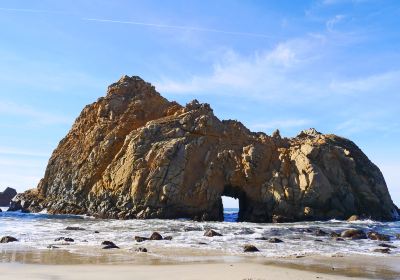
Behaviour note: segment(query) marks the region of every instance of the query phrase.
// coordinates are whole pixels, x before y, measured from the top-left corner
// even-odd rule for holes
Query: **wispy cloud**
[[[334,26],[336,25],[344,19],[345,17],[344,15],[338,14],[340,15],[336,15],[328,20],[327,19],[326,26],[327,30],[331,32],[335,31],[334,30]]]
[[[26,123],[33,125],[49,125],[66,124],[70,125],[73,121],[73,118],[60,115],[54,114],[38,109],[28,106],[20,104],[9,102],[0,102],[0,115],[13,116],[17,116],[21,117],[26,118]]]
[[[265,99],[285,98],[289,95],[304,92],[305,88],[309,93],[315,89],[308,82],[306,78],[299,79],[297,73],[317,56],[317,49],[316,45],[322,46],[324,37],[310,36],[307,40],[299,39],[289,41],[278,44],[276,47],[268,51],[256,52],[249,56],[242,56],[232,50],[229,50],[218,56],[217,60],[213,65],[210,75],[195,75],[185,81],[179,81],[169,78],[163,78],[155,85],[160,92],[180,94],[190,94],[194,92],[197,94],[206,94],[212,92],[218,92],[221,94],[230,95],[245,94],[250,97]]]
[[[180,30],[186,31],[205,32],[217,33],[231,35],[244,36],[248,36],[268,38],[272,38],[274,37],[266,34],[248,32],[244,32],[224,30],[217,29],[211,28],[197,27],[181,25],[172,25],[156,23],[152,23],[135,21],[127,21],[107,19],[89,18],[82,18],[82,20],[96,22],[104,23],[123,24],[149,27],[158,28],[162,28]]]

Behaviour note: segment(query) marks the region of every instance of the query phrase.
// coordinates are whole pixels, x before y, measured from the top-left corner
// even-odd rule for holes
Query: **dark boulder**
[[[163,239],[162,235],[157,232],[153,232],[149,239],[152,240],[163,240]]]
[[[259,249],[253,245],[244,245],[244,252],[259,252]]]
[[[0,243],[5,243],[16,242],[19,240],[11,236],[5,236],[0,239]]]
[[[17,195],[17,193],[15,189],[7,187],[3,192],[0,192],[0,207],[9,207],[12,199]]]
[[[205,231],[204,236],[211,237],[217,236],[221,236],[223,235],[211,229],[209,229]]]
[[[105,249],[118,249],[120,248],[111,241],[104,241],[100,244],[102,245],[106,245],[102,248]]]

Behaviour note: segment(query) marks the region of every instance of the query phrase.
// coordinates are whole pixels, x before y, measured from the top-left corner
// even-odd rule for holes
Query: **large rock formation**
[[[110,85],[106,96],[85,107],[68,134],[59,144],[50,159],[44,176],[37,188],[18,195],[14,200],[12,210],[39,211],[46,207],[50,213],[86,214],[109,218],[174,218],[183,217],[201,220],[223,220],[222,195],[239,198],[240,207],[239,220],[257,222],[290,221],[338,218],[345,219],[352,215],[365,216],[380,220],[390,220],[398,218],[398,211],[392,201],[381,172],[352,141],[336,136],[321,134],[313,129],[304,131],[294,138],[282,138],[277,131],[272,137],[262,133],[253,133],[238,121],[219,121],[208,104],[200,104],[195,100],[183,107],[160,96],[152,85],[137,77],[124,76],[116,83]]]
[[[0,192],[0,207],[6,207],[10,206],[10,203],[11,201],[17,194],[16,190],[12,188],[8,187],[2,192]]]

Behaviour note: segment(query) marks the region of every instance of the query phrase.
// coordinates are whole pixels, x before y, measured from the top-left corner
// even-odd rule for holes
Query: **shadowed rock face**
[[[17,194],[16,190],[12,188],[7,187],[3,192],[0,192],[0,206],[2,207],[6,207],[10,206],[10,203],[11,201]]]
[[[398,218],[398,212],[390,197],[382,174],[354,143],[338,136],[321,134],[313,129],[304,131],[294,138],[282,138],[277,131],[272,137],[262,133],[252,133],[238,121],[219,121],[208,104],[200,104],[195,100],[183,107],[160,96],[150,84],[137,77],[124,77],[108,87],[107,96],[85,107],[68,134],[59,144],[50,159],[44,176],[37,188],[18,195],[13,201],[12,210],[22,209],[37,212],[46,207],[50,213],[86,214],[108,218],[174,218],[183,217],[200,220],[223,220],[222,195],[239,198],[239,220],[255,222],[275,222],[339,218],[345,219],[352,215],[365,216],[380,220],[390,220]]]

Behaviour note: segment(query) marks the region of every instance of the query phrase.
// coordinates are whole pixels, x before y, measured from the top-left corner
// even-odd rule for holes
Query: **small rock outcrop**
[[[353,215],[379,220],[394,220],[400,216],[390,196],[381,172],[352,141],[330,134],[322,134],[314,129],[304,130],[295,138],[283,138],[277,130],[272,136],[251,132],[241,122],[230,120],[220,121],[208,104],[202,104],[195,100],[184,106],[169,101],[161,96],[152,85],[137,77],[124,76],[117,82],[109,86],[106,96],[85,107],[66,136],[52,154],[45,173],[37,188],[18,195],[12,201],[11,210],[26,210],[37,212],[45,208],[51,213],[67,214],[87,214],[104,218],[132,219],[163,218],[188,218],[198,220],[223,220],[222,195],[239,198],[239,221],[260,222],[286,222],[306,220],[346,219]]]
[[[7,187],[3,192],[0,192],[0,207],[9,207],[12,199],[17,195],[17,193],[15,189]]]

